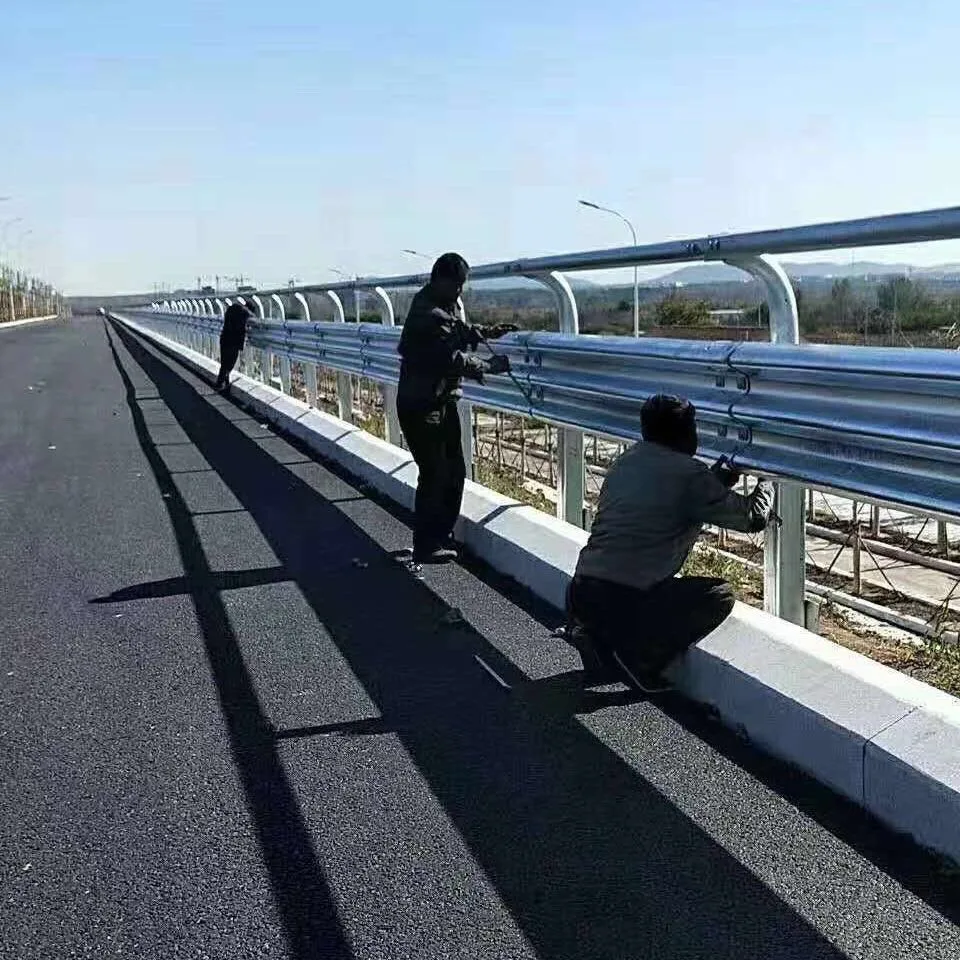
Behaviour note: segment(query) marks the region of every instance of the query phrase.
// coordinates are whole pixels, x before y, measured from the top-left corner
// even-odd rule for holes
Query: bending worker
[[[471,325],[458,314],[458,302],[470,268],[464,259],[456,253],[445,253],[434,262],[429,283],[415,295],[403,327],[399,348],[401,359],[397,404],[399,421],[405,440],[419,468],[414,524],[414,561],[418,563],[444,563],[458,557],[453,542],[453,528],[459,515],[466,474],[457,407],[463,376],[483,383],[484,373],[501,374],[510,371],[508,358],[494,355],[485,360],[472,354],[483,340],[494,338],[516,329],[511,326],[484,328]]]
[[[733,609],[734,597],[725,580],[701,577],[676,577],[706,523],[743,532],[764,531],[772,516],[773,487],[761,480],[747,497],[732,491],[740,475],[722,459],[710,468],[695,458],[698,442],[694,405],[684,399],[658,394],[646,402],[641,411],[642,443],[635,444],[615,462],[604,481],[590,538],[582,551],[568,593],[568,638],[582,656],[587,684],[620,678],[647,692],[663,688],[659,675],[672,659],[720,625]]]
[[[221,390],[229,387],[229,375],[236,363],[245,341],[247,322],[253,315],[252,311],[242,301],[230,305],[225,312],[223,326],[220,338],[220,352],[221,364],[216,383],[216,389]]]

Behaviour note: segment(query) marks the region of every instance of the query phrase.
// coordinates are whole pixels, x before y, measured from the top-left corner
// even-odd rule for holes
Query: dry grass
[[[516,472],[497,466],[486,461],[478,461],[475,465],[475,478],[477,482],[513,499],[550,514],[556,514],[556,506],[541,492],[529,489],[520,482]]]
[[[826,603],[821,610],[820,633],[823,637],[956,696],[960,696],[960,647],[935,642],[912,644],[885,637],[858,623],[852,623],[843,610]],[[757,607],[762,606],[762,579],[759,572],[702,547],[692,552],[682,572],[686,575],[719,577],[728,581],[741,601]]]

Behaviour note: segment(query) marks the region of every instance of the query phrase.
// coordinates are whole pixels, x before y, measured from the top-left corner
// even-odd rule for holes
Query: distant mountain
[[[806,263],[783,261],[782,265],[791,278],[808,278],[827,279],[832,278],[901,275],[911,275],[918,278],[931,279],[960,278],[960,264],[945,264],[928,267],[917,267],[904,263],[880,263],[868,261],[838,262],[827,261]],[[749,278],[744,272],[721,263],[691,264],[653,279],[650,283],[662,285],[684,284],[691,285],[733,282],[747,282]]]
[[[468,290],[471,285],[479,292],[506,291],[520,289],[528,289],[541,286],[535,281],[521,276],[507,276],[502,278],[482,279],[468,281]],[[585,278],[579,277],[574,274],[566,274],[567,279],[573,289],[587,291],[601,288],[598,284]]]

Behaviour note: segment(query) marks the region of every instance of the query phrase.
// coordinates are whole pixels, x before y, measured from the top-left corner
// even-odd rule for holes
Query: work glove
[[[738,469],[723,455],[717,462],[712,465],[711,470],[728,489],[732,489],[740,480],[742,475]]]
[[[508,357],[501,355],[493,355],[487,362],[488,368],[488,372],[495,375],[500,374],[507,374],[510,370],[510,362]]]
[[[481,331],[476,327],[467,323],[462,323],[462,335],[466,346],[472,350],[476,350],[484,338]]]

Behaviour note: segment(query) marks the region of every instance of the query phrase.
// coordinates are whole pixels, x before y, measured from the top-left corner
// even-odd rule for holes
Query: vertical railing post
[[[768,526],[764,547],[764,606],[767,612],[802,626],[805,621],[806,548],[805,543],[805,491],[801,484],[782,481],[775,484],[775,508],[781,523]],[[795,295],[787,274],[776,261],[765,255],[727,258],[726,262],[751,274],[761,285],[769,310],[770,338],[773,343],[799,344],[799,321]]]
[[[318,369],[315,363],[302,363],[305,390],[308,404],[312,407],[316,407],[318,396]],[[303,322],[308,323],[312,322],[311,312],[308,301],[303,293],[297,292],[293,297],[300,303],[303,314]]]
[[[473,406],[469,401],[462,399],[458,405],[458,413],[460,421],[461,443],[468,479],[475,479],[474,457]],[[457,301],[461,316],[466,321],[466,312],[462,298]]]
[[[272,370],[272,359],[268,351],[250,346],[249,335],[244,348],[243,370],[247,376],[254,377],[254,361],[258,353],[260,362],[260,375],[262,380],[269,384],[268,370]],[[250,297],[256,306],[259,321],[264,321],[266,317],[266,312],[262,301],[258,295]]]
[[[385,437],[388,442],[398,446],[402,446],[402,433],[399,422],[397,408],[397,385],[384,383],[381,388],[384,412],[385,428]],[[395,327],[396,323],[395,314],[392,302],[387,292],[381,287],[376,287],[373,291],[379,301],[381,319],[384,326]]]
[[[582,431],[572,428],[558,428],[558,481],[557,514],[560,519],[580,527],[584,526],[584,496],[585,490],[584,439]],[[529,278],[546,285],[554,294],[558,308],[560,332],[564,334],[577,335],[579,331],[579,321],[576,299],[572,289],[563,274],[555,272],[528,274]]]
[[[281,392],[290,394],[291,378],[290,360],[282,354],[279,358]],[[273,308],[276,304],[280,323],[286,323],[286,310],[282,300],[278,294],[271,294],[270,304],[271,320],[273,316]],[[269,375],[265,382],[272,385],[273,375],[272,360],[268,363]]]
[[[336,372],[338,413],[339,418],[349,423],[353,423],[353,407],[354,403],[353,388],[353,382],[350,374],[343,372]],[[327,291],[327,295],[335,308],[334,322],[345,323],[345,313],[342,301],[335,291]]]

